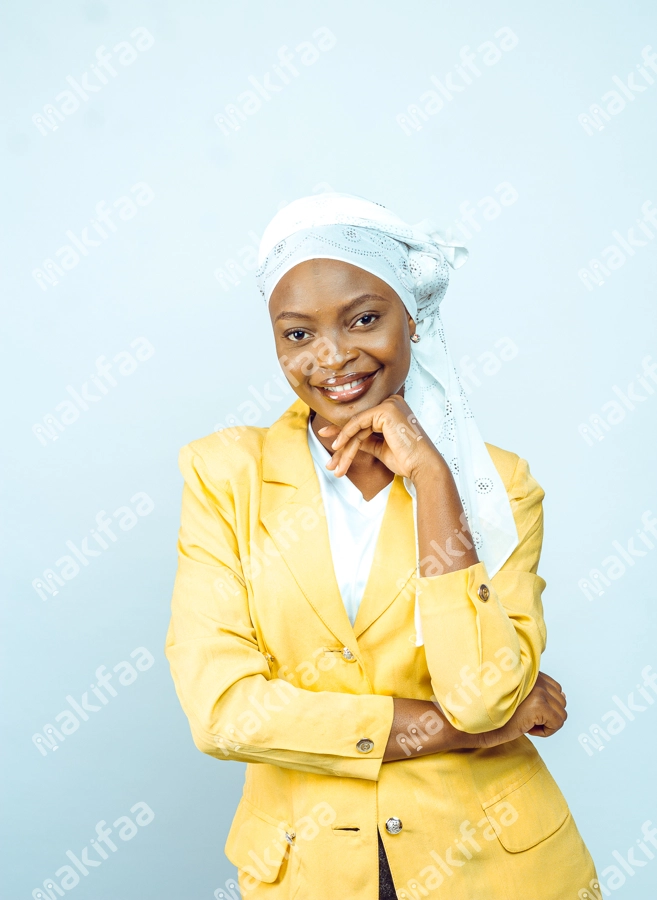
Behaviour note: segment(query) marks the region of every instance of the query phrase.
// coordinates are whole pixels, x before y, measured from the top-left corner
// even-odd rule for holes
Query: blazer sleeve
[[[497,729],[507,722],[535,684],[539,671],[540,658],[547,642],[541,596],[546,583],[537,573],[543,534],[542,489],[530,473],[527,462],[519,458],[508,491],[518,532],[519,544],[492,580],[483,561],[462,570],[435,576],[416,577],[427,661],[435,696],[452,725],[463,732],[476,733]],[[488,600],[482,600],[478,591],[483,584],[488,588]]]
[[[202,751],[217,758],[271,764],[312,773],[377,780],[393,717],[393,698],[386,696],[311,691],[297,688],[285,680],[272,677],[267,660],[259,648],[249,608],[247,584],[241,567],[236,525],[237,514],[230,482],[212,484],[203,461],[189,446],[182,449],[179,462],[184,480],[178,566],[172,601],[172,615],[166,640],[166,653],[179,700],[187,716],[195,744]],[[367,754],[358,750],[357,743],[366,737],[374,746]]]

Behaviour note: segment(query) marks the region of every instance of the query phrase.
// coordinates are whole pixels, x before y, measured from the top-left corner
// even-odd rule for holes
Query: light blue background
[[[75,897],[209,900],[233,873],[222,848],[242,786],[243,766],[204,757],[194,747],[162,654],[175,567],[181,484],[176,455],[181,445],[210,432],[277,372],[268,321],[251,273],[225,291],[213,274],[261,231],[281,203],[329,186],[378,200],[412,222],[428,216],[449,224],[467,199],[473,206],[502,182],[511,182],[519,199],[468,241],[472,258],[452,279],[443,312],[453,358],[477,357],[508,336],[520,352],[474,390],[470,399],[485,439],[524,456],[546,491],[546,534],[542,564],[549,643],[543,668],[561,681],[569,697],[569,720],[561,733],[537,745],[560,784],[600,870],[635,843],[645,820],[657,821],[654,759],[657,707],[649,707],[591,758],[577,738],[634,688],[645,665],[656,667],[657,548],[591,602],[576,583],[638,529],[642,512],[657,512],[654,457],[657,397],[651,396],[590,447],[577,428],[636,377],[643,357],[657,353],[654,311],[657,239],[649,242],[599,286],[587,291],[577,272],[632,225],[645,201],[656,203],[657,82],[590,136],[577,118],[639,64],[644,46],[657,47],[657,13],[652,2],[577,4],[386,2],[115,2],[26,2],[3,7],[4,143],[3,303],[5,568],[3,677],[5,809],[3,897],[24,898],[87,843],[98,820],[115,820],[141,799],[153,807],[155,820],[75,888]],[[98,512],[122,506],[139,490],[152,496],[156,509],[44,603],[30,583],[88,532]],[[44,758],[31,736],[87,688],[100,664],[112,667],[143,645],[157,662]],[[156,197],[86,257],[55,286],[41,291],[30,273],[86,224],[100,200],[111,203],[143,180]],[[45,137],[30,118],[88,68],[99,45],[113,46],[143,25],[156,43]],[[99,355],[114,356],[144,335],[157,351],[45,447],[31,428],[89,376]],[[338,42],[230,135],[223,134],[213,118],[275,63],[279,46],[297,46],[325,25]],[[395,119],[458,63],[460,47],[489,41],[502,25],[513,29],[520,42],[414,133],[406,135]],[[622,897],[653,900],[657,889],[657,861],[651,861],[622,886]],[[290,404],[286,397],[261,417],[267,425]]]

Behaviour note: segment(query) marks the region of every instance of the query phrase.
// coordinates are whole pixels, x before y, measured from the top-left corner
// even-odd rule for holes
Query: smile
[[[339,402],[346,402],[351,401],[363,395],[369,389],[378,370],[356,379],[345,383],[317,386],[317,388],[326,398]]]

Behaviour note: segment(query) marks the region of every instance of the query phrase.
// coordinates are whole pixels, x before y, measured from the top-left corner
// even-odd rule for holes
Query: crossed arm
[[[527,733],[547,738],[561,728],[566,719],[566,698],[559,684],[548,675],[540,672],[537,681],[527,698],[521,704],[506,725],[490,731],[474,734],[461,731],[452,726],[443,712],[432,702],[413,699],[394,699],[394,718],[383,758],[383,763],[408,758],[408,754],[403,748],[410,736],[418,744],[420,734],[424,743],[413,748],[413,757],[461,749],[487,749],[513,740]],[[432,734],[427,734],[427,713],[431,713]]]
[[[468,569],[486,571],[479,560],[466,520],[455,480],[444,459],[414,420],[414,430],[422,433],[424,440],[408,441],[406,424],[412,414],[402,397],[394,395],[382,404],[355,417],[337,433],[333,455],[329,465],[338,475],[345,475],[357,451],[370,452],[395,472],[409,478],[416,490],[417,508],[417,528],[420,582],[428,585],[428,613],[433,612],[441,601],[432,602],[431,592],[435,578],[435,547],[443,548],[442,559],[450,558],[452,563],[448,579]],[[566,699],[560,685],[550,676],[537,671],[536,643],[516,641],[521,659],[525,649],[525,674],[518,681],[514,701],[517,705],[510,718],[499,725],[489,712],[492,729],[470,733],[455,727],[456,715],[448,716],[437,703],[412,699],[395,699],[393,723],[383,759],[384,763],[408,757],[402,748],[408,736],[416,737],[413,755],[422,755],[449,750],[469,748],[488,748],[512,740],[526,733],[547,737],[559,730],[566,720]],[[535,575],[541,541],[532,540],[543,529],[540,511],[541,489],[536,485],[534,504],[540,506],[536,521],[520,538],[521,552],[516,554],[520,565],[531,569],[525,575]],[[429,715],[432,723],[431,735],[423,725]],[[472,637],[481,639],[481,621]],[[479,598],[489,600],[490,590],[484,583],[485,594]],[[329,437],[331,427],[323,431]],[[433,654],[428,646],[428,659]]]

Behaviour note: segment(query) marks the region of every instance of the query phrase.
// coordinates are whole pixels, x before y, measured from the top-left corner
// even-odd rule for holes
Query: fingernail
[[[334,449],[336,448],[337,441],[338,442],[336,437],[331,446],[333,450]]]

